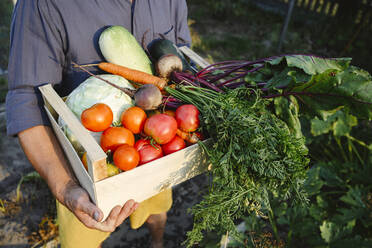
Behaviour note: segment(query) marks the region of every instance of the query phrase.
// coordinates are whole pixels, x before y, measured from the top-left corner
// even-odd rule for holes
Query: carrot
[[[107,62],[102,62],[98,64],[98,67],[102,70],[112,74],[118,75],[123,77],[134,82],[142,84],[152,84],[156,86],[161,90],[165,87],[167,83],[165,79],[137,70]]]
[[[182,131],[179,129],[177,129],[177,133],[176,134],[184,140],[188,142],[193,144],[198,142],[200,140],[197,134],[195,133],[191,133]]]

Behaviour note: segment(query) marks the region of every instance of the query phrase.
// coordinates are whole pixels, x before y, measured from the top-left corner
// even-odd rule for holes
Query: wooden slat
[[[129,171],[121,173],[117,175],[95,183],[96,190],[98,198],[97,204],[104,214],[105,219],[114,206],[119,205],[123,205],[128,199],[133,199],[139,202],[147,199],[163,190],[171,187],[194,177],[206,171],[209,165],[206,154],[204,154],[197,143],[184,149],[158,159]],[[205,145],[211,145],[211,140],[205,140]]]
[[[50,84],[49,84],[39,87],[42,94],[45,102],[51,106],[54,110],[63,120],[71,130],[73,134],[85,150],[87,152],[88,168],[89,173],[94,182],[101,180],[107,177],[106,160],[106,155],[94,139],[89,133],[82,125],[76,117],[69,109]]]
[[[197,64],[202,68],[204,68],[210,65],[210,63],[209,63],[201,57],[188,47],[186,46],[181,46],[183,47],[179,47],[179,48],[186,56]]]
[[[54,131],[65,153],[65,154],[69,161],[74,172],[82,187],[87,191],[91,198],[95,203],[96,197],[95,190],[92,179],[88,174],[83,165],[79,157],[71,144],[50,112],[50,108],[49,110],[48,107],[45,107],[48,116],[51,122]]]

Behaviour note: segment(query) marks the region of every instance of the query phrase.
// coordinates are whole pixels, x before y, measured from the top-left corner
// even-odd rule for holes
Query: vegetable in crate
[[[127,144],[123,144],[118,147],[115,151],[113,155],[113,160],[115,165],[119,168],[124,171],[126,171],[130,170],[134,168],[139,164],[140,160],[140,155],[136,149],[134,147]]]
[[[96,104],[95,104],[89,108],[84,110],[81,115],[81,122],[85,128],[93,132],[99,132],[103,131],[109,127],[112,123],[113,119],[113,115],[112,111],[109,106],[103,103],[98,103]]]
[[[117,166],[116,166],[111,163],[107,163],[107,173],[108,177],[110,177],[119,174],[120,172]],[[88,152],[84,152],[81,158],[82,163],[87,172],[88,170],[87,153]]]
[[[144,110],[138,107],[134,106],[129,108],[122,113],[121,118],[121,122],[123,126],[133,132],[133,134],[138,134],[142,132],[147,116]]]
[[[121,145],[126,144],[133,146],[135,142],[135,138],[132,132],[126,128],[122,127],[111,127],[107,129],[102,133],[102,134],[100,142],[101,148],[106,152],[109,150],[113,152]]]
[[[171,141],[163,145],[162,146],[163,151],[164,155],[167,155],[173,153],[182,149],[186,147],[186,143],[185,142],[180,136],[176,135]]]
[[[167,85],[167,81],[165,79],[152,75],[152,74],[133,69],[115,64],[112,63],[102,62],[98,64],[97,64],[99,68],[106,72],[124,77],[126,79],[138,84],[146,85],[147,84],[155,85],[156,86],[161,90]],[[93,65],[95,64],[90,64]]]
[[[134,97],[135,105],[145,110],[153,110],[158,108],[162,102],[162,95],[159,89],[153,85],[149,84],[148,85],[144,85],[139,89],[137,91],[134,95]]]
[[[128,30],[121,26],[111,26],[102,32],[99,38],[99,46],[102,53],[106,61],[114,64],[126,67],[148,73],[153,75],[153,68],[152,64],[150,60],[147,56],[145,52],[132,34]]]
[[[176,134],[177,130],[177,123],[174,117],[164,114],[155,114],[146,120],[145,124],[144,129],[145,134],[149,136],[155,140],[158,144],[165,144],[172,140]]]
[[[182,63],[181,59],[176,55],[170,54],[166,54],[159,58],[159,59],[155,64],[156,74],[160,77],[165,78],[168,82],[171,78],[171,76],[173,72],[179,72],[183,70]]]
[[[200,120],[199,119],[199,111],[196,106],[195,106],[191,104],[186,104],[181,106],[176,109],[175,116],[178,126],[179,129],[185,132],[192,132],[196,131],[199,127]]]
[[[155,143],[153,145],[150,140],[146,139],[140,139],[135,143],[134,148],[138,151],[140,156],[140,160],[139,165],[141,165],[150,162],[163,156],[163,152],[161,146]]]
[[[158,61],[161,57],[168,54],[172,54],[177,56],[181,59],[182,63],[182,69],[188,71],[192,71],[191,67],[183,55],[178,48],[172,41],[165,39],[156,39],[151,42],[148,46],[148,51],[151,57],[154,61]]]

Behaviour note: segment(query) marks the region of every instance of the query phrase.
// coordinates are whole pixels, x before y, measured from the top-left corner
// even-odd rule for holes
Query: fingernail
[[[100,214],[96,211],[96,213],[95,211],[93,216],[96,221],[99,221]]]

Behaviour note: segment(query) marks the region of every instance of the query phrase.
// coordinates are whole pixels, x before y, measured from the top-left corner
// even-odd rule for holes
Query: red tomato
[[[123,126],[131,131],[135,134],[136,134],[140,133],[143,129],[147,116],[145,112],[145,111],[140,108],[135,106],[136,107],[131,107],[124,111],[121,116],[121,122]]]
[[[129,144],[127,145],[133,146],[135,142],[135,139],[133,133],[129,130],[123,127],[110,127],[103,132],[100,141],[102,149],[106,152],[106,151],[111,150],[113,153],[117,147],[124,144]]]
[[[196,107],[196,106],[190,104],[186,104],[181,106],[176,109],[175,117],[177,121],[178,127],[181,130],[185,132],[194,132],[199,126],[200,121],[199,118],[199,111]]]
[[[136,143],[135,142],[134,148],[136,148],[139,153],[140,157],[140,160],[139,165],[141,165],[147,163],[163,156],[163,152],[161,146],[158,144],[151,144],[150,140],[139,139]]]
[[[113,160],[115,165],[119,168],[124,171],[126,171],[130,170],[134,168],[138,165],[140,160],[140,156],[138,152],[133,146],[129,146],[128,144],[123,144],[125,145],[120,145],[115,151],[113,155]]]
[[[151,144],[150,140],[146,139],[140,139],[136,141],[134,145],[134,148],[138,151],[142,149],[145,145]]]
[[[182,149],[186,147],[185,141],[177,135],[171,140],[171,141],[163,145],[162,146],[163,151],[164,155],[167,155]]]
[[[177,123],[174,117],[172,117],[166,114],[155,114],[146,120],[145,124],[144,129],[145,134],[151,137],[159,144],[163,144],[167,143],[173,139],[176,134],[177,130]]]
[[[96,132],[104,131],[106,129],[110,126],[113,120],[113,113],[110,107],[107,105],[103,103],[98,103],[96,104],[95,104],[89,108],[84,110],[81,115],[81,121],[84,127],[91,131]]]

